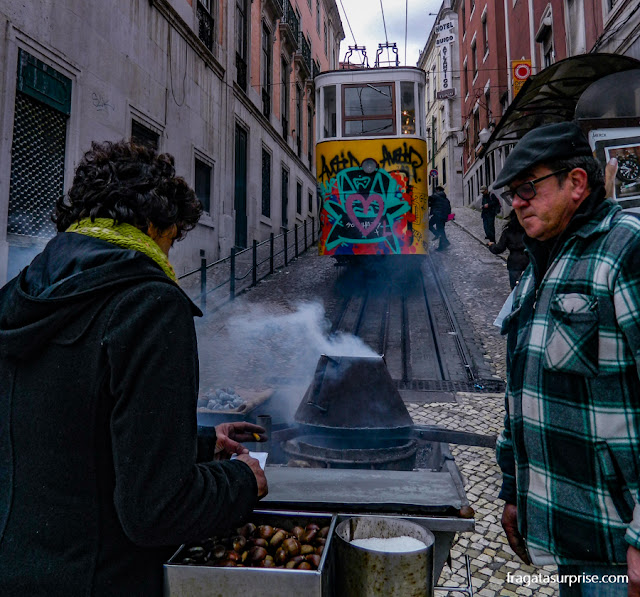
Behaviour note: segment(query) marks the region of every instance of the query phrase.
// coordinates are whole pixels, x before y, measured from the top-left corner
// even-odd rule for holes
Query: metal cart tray
[[[288,595],[303,595],[307,597],[331,597],[332,559],[330,552],[332,548],[332,539],[336,523],[336,515],[323,513],[255,511],[250,520],[256,524],[267,524],[290,530],[297,525],[303,526],[311,522],[324,526],[330,525],[329,532],[318,570],[304,570],[269,568],[231,567],[227,568],[189,565],[180,565],[181,553],[185,548],[184,544],[164,566],[164,597],[227,597],[240,594],[244,597],[282,597]]]

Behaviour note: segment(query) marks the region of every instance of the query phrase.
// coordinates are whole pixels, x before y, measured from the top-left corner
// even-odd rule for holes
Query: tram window
[[[323,136],[324,138],[337,137],[336,107],[336,86],[328,86],[323,89],[324,99],[324,113]]]
[[[402,134],[411,135],[416,135],[416,118],[415,107],[414,84],[413,82],[401,82],[401,105],[402,115],[401,119],[402,125]]]
[[[392,84],[373,84],[369,83],[361,85],[351,85],[343,87],[344,125],[344,131],[347,136],[369,135],[371,136],[395,134],[394,92]]]

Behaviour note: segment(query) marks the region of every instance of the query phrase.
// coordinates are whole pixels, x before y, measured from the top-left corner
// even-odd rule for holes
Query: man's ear
[[[568,173],[566,181],[572,186],[572,199],[576,201],[580,201],[586,197],[590,193],[590,188],[588,182],[588,176],[585,170],[581,168],[574,168]]]

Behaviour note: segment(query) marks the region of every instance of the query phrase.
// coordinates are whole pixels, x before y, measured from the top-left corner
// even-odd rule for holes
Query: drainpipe
[[[532,73],[537,73],[537,65],[535,47],[534,17],[533,6],[533,0],[529,0],[528,7],[529,5],[529,18],[530,40],[530,55],[531,59]]]
[[[509,104],[513,99],[513,84],[512,79],[511,58],[510,37],[509,14],[509,6],[510,0],[504,0],[505,29],[506,49],[506,58],[507,64],[506,63],[507,70],[508,92]]]

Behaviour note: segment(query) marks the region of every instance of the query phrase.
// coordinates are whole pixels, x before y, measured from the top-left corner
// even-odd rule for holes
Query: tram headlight
[[[378,169],[378,165],[376,161],[372,158],[367,158],[361,163],[361,167],[363,171],[367,174],[372,174]]]

